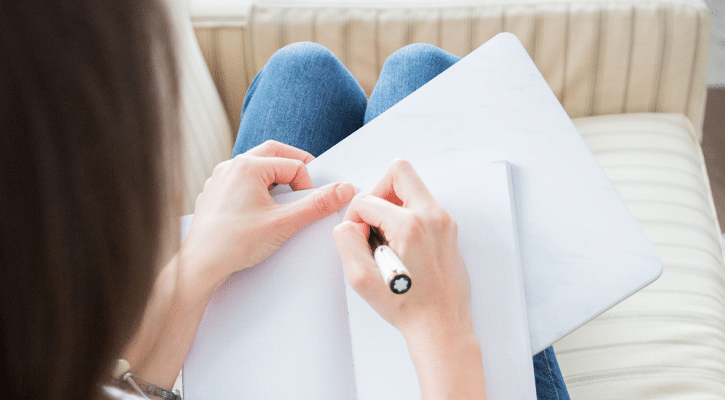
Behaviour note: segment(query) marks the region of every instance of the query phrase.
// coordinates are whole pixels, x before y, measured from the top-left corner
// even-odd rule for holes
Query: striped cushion
[[[681,113],[687,116],[700,131],[704,107],[709,24],[709,11],[701,0],[669,0],[649,1],[633,0],[587,1],[467,0],[444,2],[437,0],[342,1],[338,0],[253,0],[247,15],[242,15],[243,7],[236,7],[231,15],[210,16],[210,10],[198,10],[205,17],[196,19],[195,27],[202,49],[225,103],[227,112],[233,126],[238,126],[242,101],[249,83],[274,52],[286,44],[298,41],[316,41],[331,49],[350,69],[367,92],[371,92],[385,58],[399,48],[411,42],[429,42],[451,52],[463,56],[501,31],[511,31],[520,39],[571,117],[618,113],[647,112]]]
[[[558,342],[555,347],[572,399],[725,399],[725,277],[720,234],[703,159],[694,128],[684,116],[649,113],[581,118],[574,121],[586,142],[662,257],[664,265],[663,275],[654,283]]]

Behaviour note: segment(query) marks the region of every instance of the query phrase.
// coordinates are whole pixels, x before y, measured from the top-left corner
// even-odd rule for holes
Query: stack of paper
[[[342,221],[342,211],[303,229],[268,259],[256,266],[235,275],[221,288],[208,306],[184,367],[184,390],[186,399],[285,399],[420,399],[417,377],[403,338],[397,330],[386,322],[345,283],[343,268],[332,237],[332,229]],[[458,222],[461,254],[467,266],[472,287],[471,309],[475,332],[482,347],[488,399],[535,399],[535,392],[524,295],[513,206],[510,166],[505,162],[487,164],[472,160],[437,174],[421,176],[434,196]],[[306,195],[307,191],[280,195],[277,202],[288,202]]]

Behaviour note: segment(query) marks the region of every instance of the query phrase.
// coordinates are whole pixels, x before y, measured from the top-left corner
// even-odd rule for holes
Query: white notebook
[[[508,160],[514,167],[513,177],[532,351],[538,353],[565,335],[655,280],[662,273],[662,263],[653,246],[584,142],[563,108],[520,42],[509,32],[496,36],[311,162],[307,167],[314,184],[319,187],[330,182],[349,181],[369,191],[376,179],[395,158],[403,158],[416,165],[419,173],[448,168],[472,157],[484,161]]]
[[[234,276],[221,287],[208,306],[184,366],[183,383],[185,398],[189,400],[204,399],[420,399],[417,377],[403,338],[397,330],[386,322],[346,284],[342,264],[332,237],[332,229],[343,220],[344,209],[303,229],[267,260]],[[467,160],[443,171],[420,174],[430,191],[459,224],[459,248],[468,270],[472,288],[471,309],[475,333],[482,347],[487,393],[489,400],[536,399],[523,282],[519,254],[510,165],[506,162],[485,163],[479,160]],[[277,202],[288,202],[301,197],[306,191],[278,195]]]

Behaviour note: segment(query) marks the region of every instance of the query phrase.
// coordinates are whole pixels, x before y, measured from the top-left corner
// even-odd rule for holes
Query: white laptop
[[[511,163],[532,350],[535,354],[656,279],[662,273],[662,263],[655,250],[587,147],[569,118],[517,38],[511,34],[500,34],[309,164],[308,169],[316,187],[335,181],[349,181],[366,191],[371,189],[395,158],[407,158],[420,173],[454,164],[462,157],[477,157],[486,161],[507,160]]]

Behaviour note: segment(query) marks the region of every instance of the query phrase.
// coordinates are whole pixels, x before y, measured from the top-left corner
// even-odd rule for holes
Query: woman
[[[194,223],[182,248],[171,258],[163,250],[177,201],[175,175],[179,148],[175,110],[176,89],[170,31],[162,4],[131,0],[117,3],[86,1],[49,2],[30,0],[23,2],[0,1],[0,85],[0,111],[4,133],[0,154],[1,243],[0,263],[3,267],[2,295],[3,390],[14,398],[95,398],[119,394],[115,390],[100,391],[120,353],[128,360],[136,377],[169,389],[185,357],[204,308],[215,289],[232,273],[260,262],[302,226],[335,211],[351,200],[355,190],[347,183],[331,184],[294,204],[275,205],[266,190],[274,183],[290,184],[295,190],[312,187],[304,163],[343,137],[317,134],[325,123],[344,136],[361,126],[366,110],[375,110],[373,98],[368,106],[361,91],[349,85],[349,73],[337,74],[346,80],[327,87],[334,114],[316,115],[320,107],[302,111],[304,126],[274,128],[311,143],[310,152],[279,143],[262,141],[272,125],[253,111],[269,94],[267,76],[290,76],[275,73],[272,61],[250,88],[236,153],[245,153],[217,167],[197,202]],[[422,382],[424,397],[482,397],[484,384],[478,344],[470,333],[465,273],[455,243],[455,224],[436,204],[409,166],[403,162],[395,164],[371,195],[358,196],[352,203],[345,222],[334,231],[350,282],[377,311],[403,332]],[[446,301],[433,303],[406,294],[412,304],[390,303],[375,286],[374,270],[364,244],[368,224],[379,225],[381,215],[400,222],[398,231],[382,225],[386,235],[409,267],[419,271],[458,271],[455,279],[441,283],[431,280],[431,289],[445,293]],[[411,258],[406,248],[432,251],[425,262]],[[432,334],[449,336],[447,349],[430,344]],[[448,372],[460,371],[455,380],[441,373],[439,366],[449,364]],[[339,65],[322,56],[328,71],[341,72]],[[434,248],[424,241],[439,237]],[[157,265],[165,265],[153,281]]]

